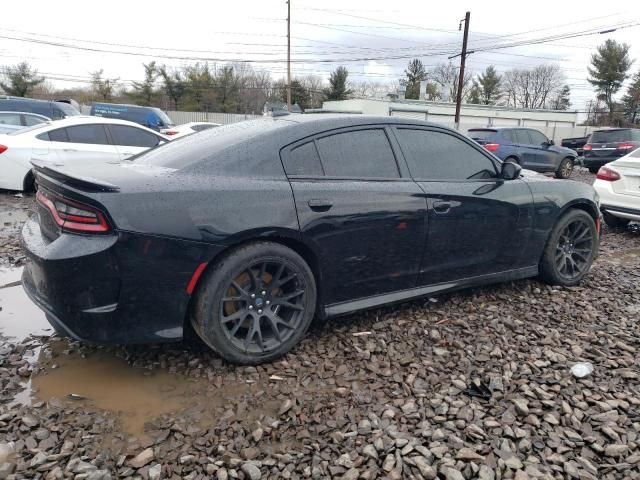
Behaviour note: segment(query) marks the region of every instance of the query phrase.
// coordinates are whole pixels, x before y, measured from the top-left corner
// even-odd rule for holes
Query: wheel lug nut
[[[266,302],[267,305],[270,305],[271,302],[268,300]]]
[[[249,305],[248,309],[251,310],[253,310],[254,306],[253,308],[253,305]]]
[[[261,309],[257,311],[258,314],[262,314],[262,310]]]
[[[261,290],[261,295],[266,295],[266,291],[264,289],[262,292]]]
[[[255,298],[256,295],[255,294],[251,294],[250,296],[251,298]]]

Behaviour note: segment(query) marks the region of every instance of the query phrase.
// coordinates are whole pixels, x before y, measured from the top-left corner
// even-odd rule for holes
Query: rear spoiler
[[[47,177],[60,181],[68,185],[85,191],[94,192],[116,192],[120,191],[120,187],[105,181],[75,174],[75,173],[56,168],[54,166],[40,160],[32,160],[30,162],[33,166],[34,174],[37,178],[41,176],[46,178]]]

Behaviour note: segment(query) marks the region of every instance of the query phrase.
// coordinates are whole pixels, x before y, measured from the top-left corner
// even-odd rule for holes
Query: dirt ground
[[[34,201],[0,193],[0,478],[89,479],[141,478],[146,479],[373,478],[474,479],[640,479],[640,326],[640,229],[604,230],[600,256],[585,283],[575,288],[552,288],[533,279],[469,290],[356,314],[315,326],[301,345],[281,361],[257,367],[237,367],[226,364],[195,340],[173,345],[99,347],[54,337],[42,314],[22,294],[18,268],[24,260],[17,243],[19,229]],[[591,362],[594,371],[580,380],[570,370],[578,362]],[[591,183],[593,176],[579,168],[571,178]]]

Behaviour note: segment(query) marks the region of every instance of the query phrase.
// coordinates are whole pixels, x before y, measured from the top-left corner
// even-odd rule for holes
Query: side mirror
[[[549,139],[550,140],[544,141],[542,145],[546,147],[549,147],[555,145],[554,141]]]
[[[509,161],[502,163],[501,178],[505,180],[514,180],[520,177],[522,167],[516,163]]]

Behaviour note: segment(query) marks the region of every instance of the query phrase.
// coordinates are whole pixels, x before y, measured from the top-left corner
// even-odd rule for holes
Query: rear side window
[[[401,128],[397,130],[398,138],[403,152],[407,160],[410,171],[414,178],[424,180],[463,180],[496,178],[496,168],[491,160],[483,154],[461,139],[447,133],[425,130]]]
[[[395,158],[386,134],[383,129],[367,129],[340,133],[321,138],[317,142],[321,160],[326,175],[340,177],[373,178],[399,178],[399,172]]]
[[[528,145],[532,145],[533,143],[528,131],[523,129],[519,129],[517,130],[512,130],[512,134],[515,138],[515,143],[520,144]]]
[[[112,138],[115,145],[124,146],[141,147],[150,148],[158,145],[159,141],[159,137],[151,133],[141,129],[124,125],[108,125]]]
[[[48,136],[50,141],[59,142],[69,142],[69,139],[67,133],[67,129],[63,128],[54,130],[48,132]],[[45,138],[40,138],[43,139]]]
[[[623,142],[632,140],[631,135],[632,130],[612,130],[608,131],[596,131],[592,133],[591,143],[608,143]]]
[[[0,113],[0,124],[9,125],[13,125],[20,126],[21,124],[21,115],[18,113]]]
[[[510,142],[514,143],[518,143],[518,141],[515,134],[513,130],[503,130],[502,132],[502,136]]]
[[[299,175],[318,176],[322,176],[323,172],[318,153],[314,141],[310,141],[292,149],[284,158],[283,162],[286,174],[290,176]]]
[[[30,115],[23,115],[24,118],[26,126],[31,126],[46,122],[46,120],[41,118]]]
[[[109,145],[109,143],[104,126],[102,125],[79,125],[66,128],[69,142],[74,143],[90,144],[105,145]]]

